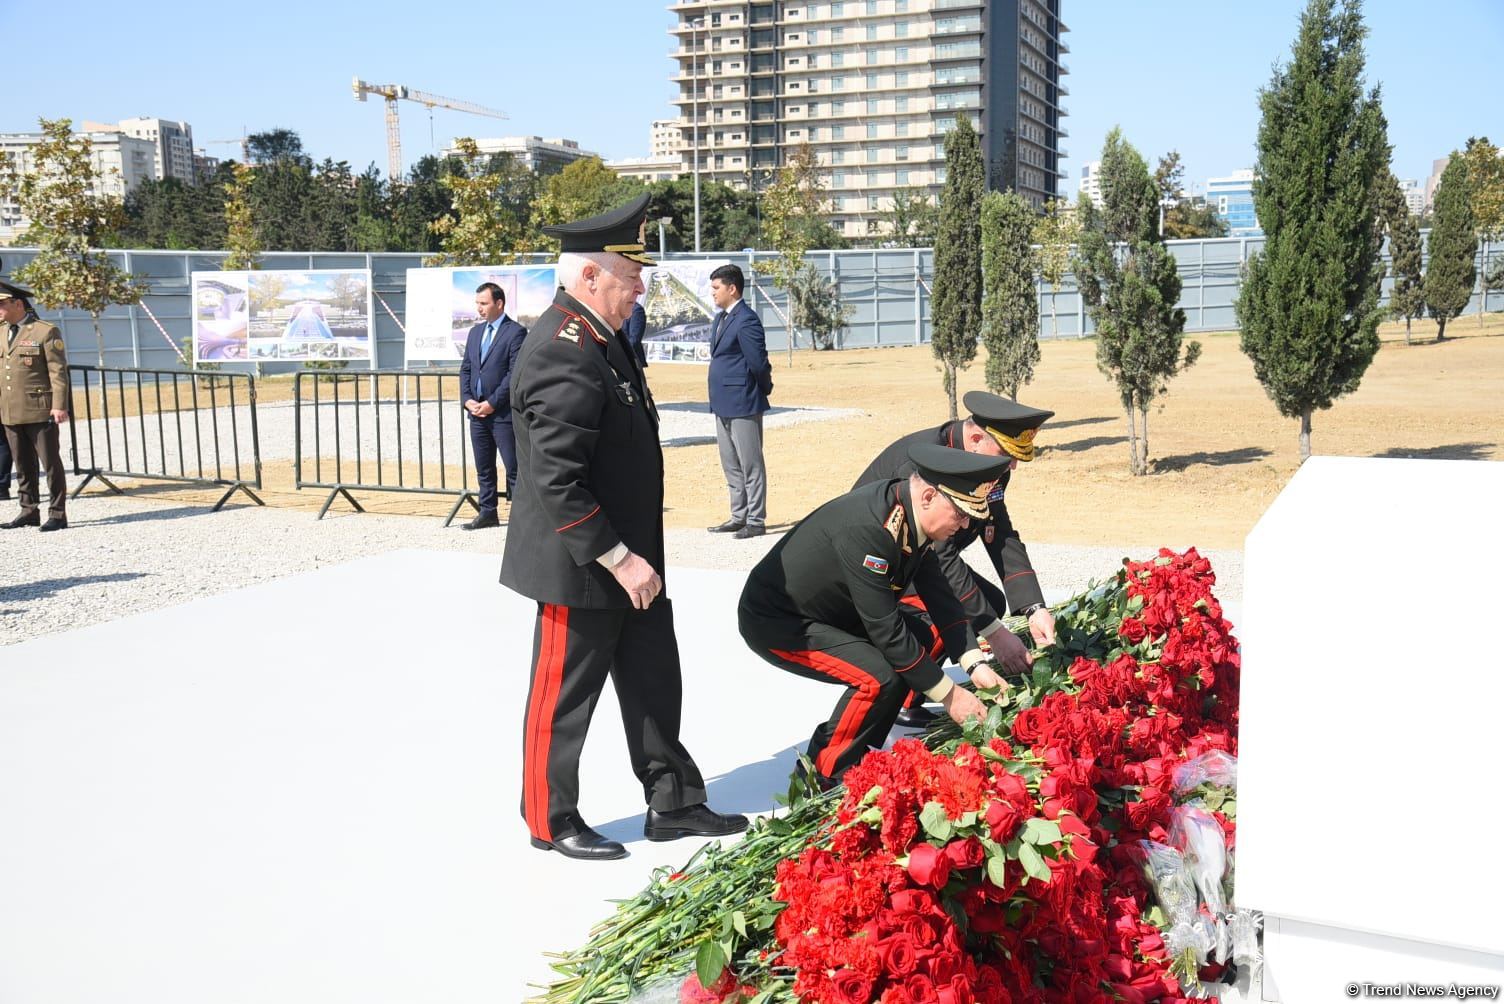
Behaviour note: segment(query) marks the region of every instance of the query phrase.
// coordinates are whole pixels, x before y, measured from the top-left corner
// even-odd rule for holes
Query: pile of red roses
[[[1238,650],[1212,591],[1211,565],[1192,550],[1125,566],[1127,602],[1114,657],[1104,663],[1078,657],[1069,668],[1071,685],[1016,713],[1012,726],[1013,745],[999,738],[942,755],[911,739],[870,754],[845,777],[847,793],[832,822],[828,846],[813,846],[777,867],[775,898],[786,905],[774,928],[779,965],[795,972],[793,990],[803,1001],[893,1004],[1123,1001],[1174,1004],[1186,999],[1158,929],[1143,919],[1154,900],[1142,870],[1139,840],[1166,842],[1172,807],[1170,774],[1187,759],[1213,749],[1236,753]],[[1217,814],[1230,847],[1234,824]]]

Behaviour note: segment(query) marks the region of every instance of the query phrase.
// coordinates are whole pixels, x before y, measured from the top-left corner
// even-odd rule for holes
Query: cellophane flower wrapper
[[[1219,963],[1225,963],[1229,957],[1231,942],[1225,919],[1227,908],[1222,886],[1228,858],[1224,833],[1216,819],[1198,803],[1176,806],[1172,814],[1170,834],[1173,846],[1182,852],[1183,860],[1202,903],[1209,913],[1214,932],[1213,958]]]
[[[1207,783],[1236,790],[1237,768],[1237,757],[1222,750],[1212,750],[1195,757],[1178,766],[1172,773],[1173,794],[1183,797],[1202,785]]]

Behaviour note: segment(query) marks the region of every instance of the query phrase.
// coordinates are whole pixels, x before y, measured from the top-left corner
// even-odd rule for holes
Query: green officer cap
[[[979,519],[986,519],[990,514],[987,497],[994,484],[1008,468],[1009,458],[983,455],[930,443],[920,443],[909,447],[908,454],[920,476],[950,498],[964,514]]]
[[[613,252],[644,265],[657,264],[645,252],[644,235],[649,194],[644,193],[629,203],[584,220],[543,227],[545,233],[558,239],[563,253]]]
[[[30,291],[18,286],[0,280],[0,300],[15,298],[30,300],[34,298],[35,294]]]
[[[1019,404],[995,394],[981,391],[970,391],[963,396],[963,404],[971,413],[973,420],[990,434],[1009,456],[1022,462],[1032,461],[1034,455],[1034,437],[1039,427],[1056,413]]]

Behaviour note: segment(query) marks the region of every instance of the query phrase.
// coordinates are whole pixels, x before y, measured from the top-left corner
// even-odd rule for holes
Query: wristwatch
[[[1031,605],[1020,612],[1025,618],[1031,617],[1035,613],[1048,607],[1045,603],[1042,602]]]

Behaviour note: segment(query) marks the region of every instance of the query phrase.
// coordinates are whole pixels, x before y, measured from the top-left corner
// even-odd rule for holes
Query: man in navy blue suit
[[[730,493],[730,520],[708,529],[715,533],[732,533],[740,540],[765,534],[767,485],[762,446],[762,417],[769,407],[768,397],[773,386],[763,327],[755,312],[743,301],[744,275],[739,267],[729,263],[711,272],[711,295],[720,312],[712,323],[711,358],[708,379],[710,409],[715,417],[720,458]]]
[[[470,437],[476,465],[480,510],[474,519],[463,526],[466,531],[498,526],[497,453],[501,455],[505,468],[507,499],[513,498],[517,467],[511,409],[509,405],[510,382],[513,365],[527,332],[526,328],[505,315],[505,294],[497,283],[486,282],[477,287],[475,303],[481,321],[469,329],[460,372],[462,404],[470,416]]]
[[[640,367],[647,368],[648,364],[642,342],[645,334],[646,319],[644,306],[640,303],[635,303],[632,312],[623,327],[623,331],[637,358]]]

